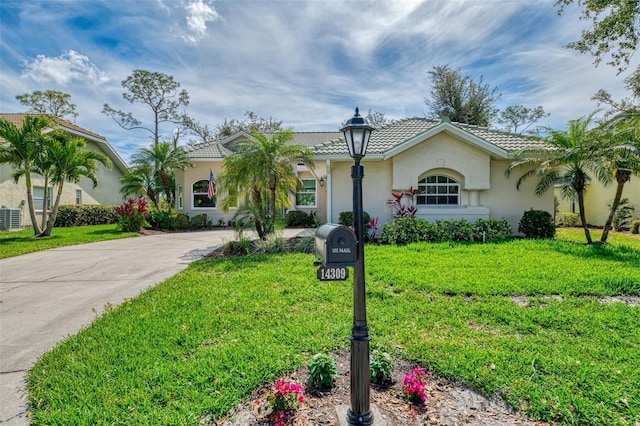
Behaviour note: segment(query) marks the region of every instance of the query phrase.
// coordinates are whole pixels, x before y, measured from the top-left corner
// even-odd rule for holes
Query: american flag
[[[208,186],[208,191],[207,195],[209,199],[212,199],[215,194],[215,179],[212,171],[210,169],[210,174]]]

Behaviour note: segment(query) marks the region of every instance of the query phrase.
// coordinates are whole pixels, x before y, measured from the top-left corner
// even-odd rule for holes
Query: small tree
[[[499,118],[497,120],[498,124],[502,125],[506,131],[512,132],[518,134],[522,134],[532,125],[542,118],[550,115],[544,111],[542,105],[531,109],[521,105],[513,105],[500,112]]]
[[[30,94],[17,95],[16,98],[21,104],[30,108],[29,113],[45,114],[61,118],[65,118],[70,117],[71,121],[75,121],[78,115],[76,111],[76,105],[71,102],[71,95],[63,92],[53,90],[35,91]]]

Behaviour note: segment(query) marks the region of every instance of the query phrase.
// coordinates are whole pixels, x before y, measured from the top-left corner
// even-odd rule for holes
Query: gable
[[[452,175],[459,181],[463,189],[472,190],[490,189],[490,175],[491,155],[479,147],[470,144],[446,132],[437,132],[436,134],[411,145],[407,146],[390,156],[393,166],[393,188],[408,188],[416,183],[420,178],[437,172]]]

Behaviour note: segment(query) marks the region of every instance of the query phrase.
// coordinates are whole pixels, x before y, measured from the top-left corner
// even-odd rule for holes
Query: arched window
[[[417,196],[417,204],[420,205],[460,205],[460,184],[452,178],[442,175],[432,175],[419,180],[418,184],[418,188],[421,194]]]
[[[216,195],[213,196],[213,198],[209,199],[208,194],[209,181],[205,179],[193,183],[192,188],[192,204],[193,208],[216,208]]]

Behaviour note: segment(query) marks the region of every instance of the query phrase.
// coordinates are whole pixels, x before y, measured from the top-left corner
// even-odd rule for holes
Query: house
[[[97,174],[99,185],[94,188],[90,180],[83,177],[78,184],[70,182],[65,183],[62,194],[60,204],[102,204],[113,205],[122,203],[121,186],[120,179],[128,168],[126,164],[109,143],[105,137],[85,129],[75,124],[60,118],[54,117],[55,122],[61,129],[86,140],[88,149],[100,152],[108,156],[113,164],[111,170],[98,163]],[[26,199],[26,187],[24,178],[20,178],[17,184],[12,176],[13,168],[8,164],[2,164],[0,168],[0,205],[10,209],[20,209],[20,226],[30,226],[31,222]],[[44,192],[44,180],[40,175],[32,174],[34,205],[37,215],[41,216],[42,212]],[[0,117],[9,120],[18,126],[22,125],[24,117],[31,114],[12,114],[0,113]],[[45,132],[50,132],[55,129],[46,129]],[[0,143],[4,143],[4,139],[0,138]],[[52,202],[48,200],[49,208]]]
[[[508,178],[505,173],[516,151],[540,146],[537,141],[517,135],[470,125],[419,118],[408,118],[394,123],[373,132],[364,158],[363,207],[372,217],[377,217],[381,223],[390,222],[394,216],[389,204],[393,192],[407,191],[411,186],[423,192],[416,198],[417,216],[431,220],[452,219],[507,218],[515,231],[524,211],[532,208],[553,212],[553,195],[551,191],[538,198],[534,193],[535,182],[533,178],[516,190],[516,177]],[[337,222],[340,212],[352,210],[352,184],[350,167],[353,163],[341,132],[296,132],[294,142],[310,146],[315,156],[316,165],[312,170],[299,164],[297,169],[302,185],[298,193],[291,195],[292,209],[316,213],[322,222]],[[177,210],[191,215],[206,213],[213,223],[229,221],[234,212],[224,214],[218,206],[217,200],[207,200],[207,187],[210,169],[216,177],[221,170],[224,158],[232,152],[234,143],[252,136],[241,132],[223,140],[196,145],[188,153],[195,167],[177,173]]]
[[[610,213],[610,206],[616,193],[616,181],[612,182],[610,185],[606,186],[595,178],[588,180],[584,200],[587,225],[603,227]],[[630,181],[625,184],[622,195],[622,199],[628,198],[631,205],[635,208],[634,215],[635,218],[640,218],[640,177],[636,176],[632,176]],[[561,185],[556,185],[554,189],[555,196],[559,203],[557,221],[563,221],[563,213],[572,213],[579,214],[579,209],[576,197],[566,198],[562,198]],[[581,223],[578,218],[578,225]]]

